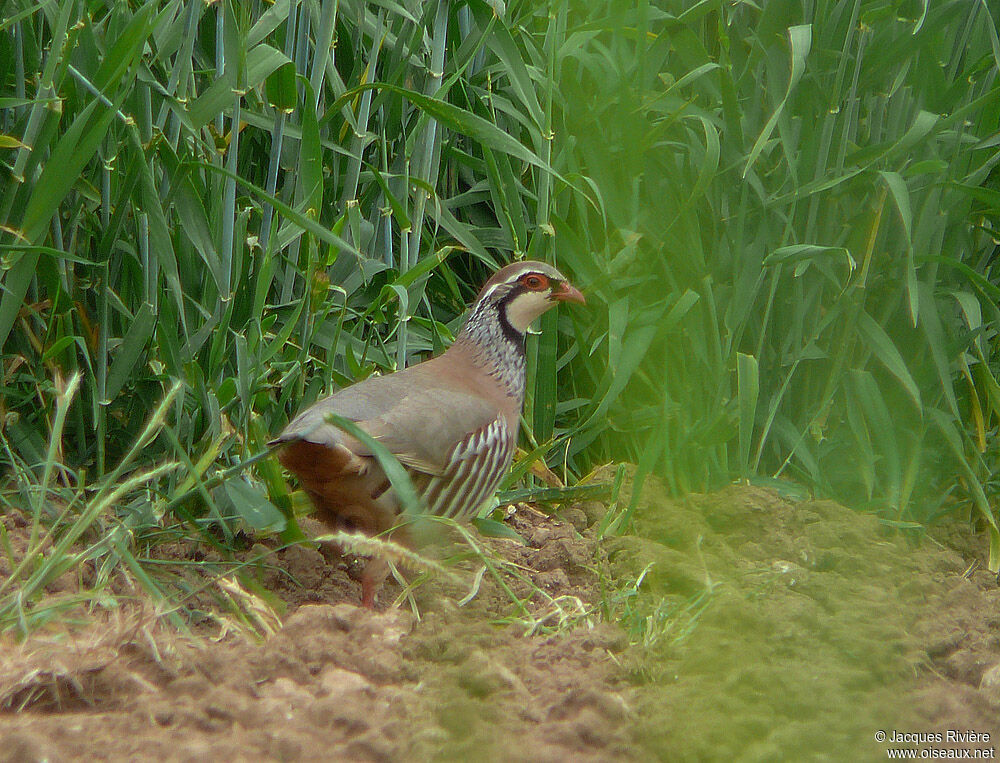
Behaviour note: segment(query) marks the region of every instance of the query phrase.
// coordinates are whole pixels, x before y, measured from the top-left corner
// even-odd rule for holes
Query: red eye
[[[538,291],[545,289],[548,285],[548,281],[544,276],[533,274],[529,274],[522,279],[522,282],[529,290]]]

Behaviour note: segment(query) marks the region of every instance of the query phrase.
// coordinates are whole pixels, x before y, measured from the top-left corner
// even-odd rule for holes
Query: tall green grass
[[[117,4],[107,10],[67,1],[28,6],[4,23],[6,173],[2,199],[5,268],[0,323],[6,361],[6,439],[13,457],[30,466],[43,464],[55,375],[83,371],[83,398],[67,420],[68,459],[101,475],[134,437],[150,405],[170,379],[184,379],[186,394],[170,426],[176,440],[163,450],[233,458],[255,453],[295,406],[379,368],[390,369],[445,345],[481,279],[498,263],[532,252],[542,257],[535,220],[552,192],[537,193],[538,176],[550,177],[544,113],[508,29],[488,8],[414,3],[384,7],[335,2]],[[506,59],[516,66],[516,79],[501,73]],[[27,89],[13,74],[28,71]]]
[[[632,459],[679,491],[704,489],[735,478],[789,478],[896,520],[927,520],[959,500],[970,501],[992,527],[997,488],[997,240],[1000,95],[996,12],[983,2],[643,2],[562,0],[513,2],[338,1],[95,3],[9,2],[0,21],[0,194],[2,447],[10,505],[36,507],[42,522],[58,520],[58,490],[72,493],[70,514],[85,517],[94,497],[128,484],[131,491],[93,520],[102,531],[125,522],[133,539],[174,517],[218,527],[224,540],[243,522],[258,530],[285,530],[291,499],[273,460],[251,461],[295,409],[337,386],[420,359],[448,344],[474,291],[496,264],[524,256],[554,260],[587,290],[589,308],[573,316],[550,313],[530,345],[526,444],[571,478],[603,460]],[[125,482],[160,463],[175,465],[150,482]],[[156,438],[141,439],[156,408]]]
[[[1000,89],[996,8],[982,2],[880,3],[853,1],[810,3],[577,3],[570,16],[557,87],[564,162],[601,189],[602,214],[567,195],[554,223],[570,266],[594,286],[607,306],[572,364],[575,396],[593,399],[570,453],[635,458],[645,469],[663,472],[676,491],[702,490],[734,477],[789,478],[895,520],[927,520],[960,501],[972,503],[991,529],[995,566],[998,445],[998,217],[1000,213]]]
[[[499,263],[526,256],[553,258],[548,215],[556,193],[580,181],[564,179],[551,165],[555,32],[532,7],[509,12],[487,4],[304,1],[115,3],[107,6],[64,1],[9,4],[0,25],[0,145],[4,165],[0,209],[3,454],[13,490],[33,494],[41,521],[58,523],[59,490],[74,492],[71,514],[80,511],[88,496],[126,484],[138,491],[90,518],[99,533],[122,521],[137,538],[178,516],[228,540],[241,524],[294,537],[287,489],[275,462],[257,457],[295,409],[340,385],[417,360],[448,345],[479,285]],[[553,438],[559,335],[551,330],[531,346],[532,393],[528,424],[542,443]],[[131,458],[153,407],[179,381],[152,440],[143,441],[139,460]],[[153,485],[124,482],[129,468],[173,462]],[[78,395],[66,396],[65,379],[79,379]]]

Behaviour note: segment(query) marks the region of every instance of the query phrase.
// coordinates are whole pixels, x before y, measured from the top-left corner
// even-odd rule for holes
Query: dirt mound
[[[674,502],[648,490],[636,518],[635,534],[616,539],[606,546],[614,578],[636,576],[652,562],[644,583],[647,607],[670,611],[690,621],[680,635],[668,630],[642,662],[649,681],[636,694],[639,739],[646,749],[671,752],[670,759],[884,759],[888,745],[875,741],[876,731],[922,732],[973,729],[1000,740],[996,694],[979,688],[985,672],[1000,661],[997,624],[1000,596],[994,578],[982,572],[971,580],[962,574],[982,549],[970,548],[970,533],[949,533],[965,545],[955,549],[925,538],[919,545],[882,525],[875,516],[858,514],[829,501],[790,502],[771,490],[736,485],[713,495],[695,495]]]
[[[275,550],[269,542],[247,543],[245,566],[220,589],[242,615],[228,618],[195,577],[189,581],[207,615],[201,631],[218,639],[181,640],[162,622],[139,610],[113,620],[81,617],[71,632],[46,634],[0,649],[0,760],[139,759],[358,760],[883,759],[890,744],[875,742],[875,732],[925,733],[958,729],[992,734],[993,743],[966,742],[968,749],[992,747],[1000,732],[995,711],[1000,708],[1000,599],[993,576],[966,569],[985,552],[957,522],[940,535],[947,543],[903,537],[877,521],[826,501],[787,501],[774,491],[742,486],[672,501],[651,481],[634,517],[634,533],[597,543],[594,526],[607,509],[595,502],[562,509],[558,519],[521,505],[505,522],[527,542],[475,539],[490,555],[451,545],[437,554],[461,574],[455,578],[414,576],[413,603],[373,612],[359,608],[355,563],[328,547]],[[179,544],[168,551],[178,565],[205,550]],[[381,597],[388,604],[403,590],[390,580]]]

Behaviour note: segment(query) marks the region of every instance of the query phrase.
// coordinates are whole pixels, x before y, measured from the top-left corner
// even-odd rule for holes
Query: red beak
[[[562,281],[559,285],[559,290],[553,292],[552,299],[559,301],[573,302],[585,305],[586,301],[584,295],[576,288],[566,281]]]

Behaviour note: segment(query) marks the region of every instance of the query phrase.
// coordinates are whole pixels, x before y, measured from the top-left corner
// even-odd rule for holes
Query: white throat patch
[[[525,292],[520,294],[508,303],[506,307],[506,317],[512,328],[521,333],[525,333],[532,322],[552,306],[549,298],[550,290],[539,292]]]

